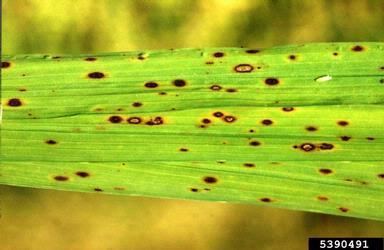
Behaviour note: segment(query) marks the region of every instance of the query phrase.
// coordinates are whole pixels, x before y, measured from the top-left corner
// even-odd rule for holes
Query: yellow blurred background
[[[316,1],[306,0],[268,0],[97,0],[2,0],[2,54],[44,53],[54,54],[63,53],[71,54],[167,48],[241,46],[254,48],[296,43],[343,41],[384,41],[384,2],[380,0],[320,0]],[[384,236],[384,222],[347,218],[247,205],[103,195],[0,186],[0,249],[117,249],[221,249],[259,249],[263,250],[292,249],[306,249],[308,236]]]

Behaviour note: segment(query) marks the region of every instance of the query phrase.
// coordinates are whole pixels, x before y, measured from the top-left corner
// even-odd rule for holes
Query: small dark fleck
[[[271,85],[275,85],[279,84],[279,80],[276,78],[269,77],[271,78],[266,78],[264,82],[266,83],[264,84]]]
[[[289,58],[291,60],[296,60],[297,56],[296,58],[296,55],[289,55],[288,59]]]
[[[214,113],[213,112],[213,116],[220,118],[221,117],[224,115],[222,112],[218,111]]]
[[[91,72],[93,73],[89,73],[88,76],[90,78],[98,79],[106,77],[105,76],[105,74],[101,72]]]
[[[120,191],[124,191],[126,189],[123,187],[114,187],[114,190]]]
[[[371,140],[371,141],[376,139],[373,137],[366,137],[367,140]]]
[[[146,84],[145,82],[145,87],[150,88],[154,88],[158,87],[158,84],[155,82],[147,82]]]
[[[349,122],[348,121],[340,120],[342,121],[338,121],[337,124],[341,126],[345,126],[349,125]]]
[[[300,145],[300,147],[302,150],[307,152],[312,151],[316,148],[314,144],[310,143],[304,143]]]
[[[24,92],[28,90],[24,88],[20,88],[19,90],[20,92]]]
[[[183,152],[187,152],[190,151],[186,148],[180,148],[179,151]]]
[[[88,61],[95,61],[98,59],[94,57],[88,57],[83,60]]]
[[[231,88],[227,89],[226,88],[226,92],[233,93],[233,92],[237,92],[237,89]]]
[[[79,172],[76,172],[76,175],[83,178],[89,177],[91,175],[87,172],[81,171],[77,171]]]
[[[251,163],[244,163],[243,165],[246,167],[255,167],[255,164]]]
[[[215,57],[223,57],[224,55],[224,53],[222,52],[216,52],[212,55]]]
[[[141,119],[140,117],[131,117],[127,119],[127,122],[131,124],[140,124],[142,120]]]
[[[334,172],[330,169],[326,169],[322,168],[323,169],[319,169],[319,172],[323,174],[327,174],[325,175],[330,174]]]
[[[52,145],[57,144],[57,141],[51,139],[44,141],[48,144]]]
[[[208,184],[213,184],[217,182],[218,181],[216,177],[211,176],[207,176],[203,178],[204,182]]]
[[[248,145],[254,146],[258,146],[262,144],[258,141],[252,141],[248,143],[250,144]]]
[[[328,197],[322,196],[318,196],[317,199],[321,201],[327,201],[330,199]]]
[[[137,59],[142,60],[146,59],[145,58],[145,57],[144,53],[140,53],[137,55]]]
[[[223,118],[225,122],[231,123],[236,121],[236,118],[233,116],[226,116]]]
[[[382,66],[378,69],[383,70],[384,70],[384,66]]]
[[[1,68],[9,68],[11,65],[11,63],[6,61],[2,62],[1,63]]]
[[[262,124],[266,126],[269,126],[273,124],[273,121],[269,119],[265,119],[261,121]]]
[[[196,188],[190,188],[190,191],[193,192],[198,192],[198,189]]]
[[[343,179],[348,182],[352,182],[352,179],[346,178],[348,179]]]
[[[222,89],[222,87],[218,85],[212,85],[210,88],[211,90],[218,91]]]
[[[142,103],[138,102],[135,102],[133,103],[132,104],[133,107],[138,107],[142,106]]]
[[[353,47],[352,50],[356,52],[360,52],[364,50],[364,47],[360,45],[357,45]]]
[[[211,123],[211,120],[206,118],[204,118],[203,120],[202,118],[202,123],[207,124]]]
[[[206,63],[204,64],[211,65],[215,63],[211,61],[207,61],[208,62],[204,62]]]
[[[329,143],[321,143],[319,147],[320,149],[325,150],[330,150],[334,148],[334,145]]]
[[[123,120],[122,117],[118,116],[111,116],[109,119],[110,122],[113,123],[119,123]]]
[[[94,188],[94,191],[98,192],[102,192],[103,190],[99,188]]]
[[[11,98],[13,99],[8,100],[8,106],[17,107],[22,105],[22,101],[21,103],[20,99],[16,98]]]
[[[343,207],[339,207],[339,210],[342,212],[347,212],[350,210],[347,208]]]
[[[221,164],[225,164],[225,161],[223,160],[218,160],[217,163]]]
[[[252,65],[248,64],[240,64],[236,66],[235,65],[234,69],[236,72],[241,73],[247,73],[252,72],[254,68],[253,67]]]
[[[249,49],[245,51],[247,52],[245,53],[254,54],[258,53],[261,51],[257,49]]]
[[[306,130],[311,132],[316,131],[317,131],[317,128],[313,126],[308,126],[307,125]]]
[[[54,179],[58,181],[67,181],[69,178],[66,176],[55,176]]]
[[[212,189],[208,188],[204,188],[205,191],[210,191]]]
[[[157,94],[162,95],[167,95],[167,93],[165,92],[160,92]]]
[[[186,85],[186,81],[182,79],[177,79],[173,81],[173,85],[177,87],[184,87]]]
[[[60,59],[62,57],[58,56],[53,56],[52,59]]]
[[[202,128],[206,128],[206,125],[201,125],[198,127]]]
[[[260,198],[260,201],[265,202],[270,202],[273,201],[269,198]]]
[[[384,173],[379,174],[378,175],[377,174],[378,178],[384,179]]]
[[[294,108],[292,107],[283,107],[282,110],[286,112],[290,112],[294,110]]]
[[[123,111],[125,109],[121,108],[119,108],[115,110],[119,111]]]
[[[249,130],[250,133],[254,133],[255,131],[252,129]]]
[[[351,137],[349,136],[341,136],[340,139],[344,141],[347,141],[351,139]]]

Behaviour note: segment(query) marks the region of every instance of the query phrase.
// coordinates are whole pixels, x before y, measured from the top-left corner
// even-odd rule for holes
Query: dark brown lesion
[[[102,72],[92,72],[88,74],[88,77],[94,79],[100,79],[105,77],[105,74]]]
[[[158,116],[159,117],[152,118],[148,121],[145,123],[150,126],[156,125],[160,125],[164,123],[164,121],[162,117]]]
[[[254,67],[250,64],[239,64],[234,67],[234,71],[238,73],[249,73],[253,71],[254,69]]]
[[[208,184],[214,184],[218,182],[218,179],[216,177],[212,176],[205,176],[203,179],[204,182]]]
[[[53,178],[57,181],[67,181],[70,179],[66,176],[60,175],[56,176]]]
[[[22,102],[19,98],[12,98],[8,100],[7,105],[11,107],[17,107],[22,106],[23,103]]]
[[[1,68],[3,69],[11,67],[11,63],[7,61],[2,61],[1,64]]]

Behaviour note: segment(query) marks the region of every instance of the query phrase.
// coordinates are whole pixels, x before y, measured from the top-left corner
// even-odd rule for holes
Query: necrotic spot
[[[349,136],[341,136],[340,139],[344,141],[347,141],[351,139],[351,137]]]
[[[127,119],[127,122],[131,124],[140,124],[142,120],[141,119],[140,117],[131,117]]]
[[[265,197],[266,198],[260,198],[260,201],[265,202],[269,202],[273,201],[269,198]]]
[[[142,103],[138,102],[135,102],[133,103],[132,104],[133,107],[138,107],[142,106]]]
[[[16,98],[11,98],[13,99],[8,100],[8,106],[17,107],[22,105],[22,101],[21,103],[20,99]]]
[[[345,126],[349,125],[349,122],[347,121],[341,120],[336,123],[340,126]]]
[[[208,62],[204,62],[206,63],[204,64],[211,65],[215,63],[211,61],[207,61]]]
[[[246,53],[253,54],[255,54],[261,51],[257,49],[248,49],[247,51],[246,49]]]
[[[274,85],[275,85],[279,84],[279,80],[277,78],[269,77],[270,78],[266,78],[264,82],[265,82],[265,84],[273,86]]]
[[[163,120],[162,117],[155,117],[154,119],[150,119],[147,123],[146,121],[146,124],[151,126],[154,125],[159,125],[163,124]]]
[[[99,188],[94,188],[94,191],[98,192],[102,192],[103,190]]]
[[[66,176],[56,176],[53,178],[57,181],[67,181],[69,178]]]
[[[338,56],[340,54],[337,52],[333,52],[333,56]]]
[[[319,172],[326,175],[329,174],[331,174],[333,171],[331,169],[327,169],[323,168],[318,170],[320,171]]]
[[[250,141],[249,144],[249,145],[254,146],[258,146],[262,144],[258,141],[252,140],[254,141]]]
[[[94,57],[88,57],[83,60],[88,61],[95,61],[98,59]]]
[[[321,201],[328,201],[328,197],[322,196],[318,196],[317,199]]]
[[[216,52],[212,55],[215,57],[223,57],[224,55],[224,53],[222,52]]]
[[[190,188],[190,191],[193,192],[198,192],[198,189],[196,188]]]
[[[222,112],[218,111],[214,113],[213,112],[213,116],[220,118],[221,117],[224,115]]]
[[[294,108],[292,107],[284,107],[281,109],[285,112],[290,112],[294,110]]]
[[[311,132],[316,131],[317,131],[317,128],[313,126],[308,126],[307,125],[306,130]]]
[[[218,91],[222,89],[222,87],[218,85],[212,85],[210,88],[211,90]]]
[[[254,68],[253,67],[252,65],[248,64],[240,64],[236,66],[235,65],[234,69],[236,72],[241,73],[247,73],[252,72]]]
[[[162,95],[167,95],[167,93],[165,92],[160,92],[157,94]]]
[[[333,144],[327,143],[321,143],[319,147],[321,150],[329,150],[333,149],[334,145],[333,147]]]
[[[217,182],[218,181],[216,177],[211,176],[207,176],[203,178],[204,182],[208,184],[213,184]]]
[[[6,61],[2,62],[1,63],[1,68],[9,68],[11,65],[11,63]]]
[[[206,118],[204,118],[203,120],[202,118],[202,123],[207,124],[211,123],[211,120]]]
[[[223,118],[225,122],[231,123],[236,121],[236,118],[233,116],[226,116]]]
[[[52,145],[57,144],[57,141],[51,139],[44,141],[48,144]]]
[[[347,208],[343,207],[339,207],[339,210],[342,212],[347,212],[350,210]]]
[[[251,163],[244,163],[243,165],[246,167],[255,167],[255,164]]]
[[[186,81],[182,79],[177,79],[173,81],[173,85],[177,87],[184,87],[186,85]]]
[[[237,89],[231,88],[227,89],[226,88],[226,92],[233,93],[233,92],[237,92]]]
[[[384,179],[384,173],[379,174],[377,176],[379,177],[377,178]]]
[[[145,85],[145,87],[150,88],[154,88],[158,87],[158,84],[155,82],[146,82]]]
[[[255,131],[252,129],[249,130],[250,133],[254,133]]]
[[[364,47],[360,45],[354,45],[356,46],[352,47],[352,51],[359,52],[363,51],[364,49]]]
[[[104,78],[105,76],[105,74],[101,72],[92,72],[88,74],[89,79],[90,78],[97,79]]]
[[[373,137],[366,137],[366,139],[371,141],[376,139]]]
[[[262,124],[266,126],[269,126],[273,124],[273,121],[269,119],[265,119],[261,121]]]
[[[80,171],[76,172],[76,175],[83,178],[89,177],[91,175],[87,172],[83,171]]]
[[[290,55],[287,57],[291,60],[296,60],[296,55]]]
[[[110,122],[113,123],[119,123],[123,120],[122,117],[118,116],[111,116],[109,119]]]
[[[187,152],[189,150],[186,148],[180,148],[179,151],[183,152]]]
[[[20,88],[19,90],[20,92],[24,92],[28,90],[24,88]]]
[[[304,143],[300,145],[300,149],[306,152],[313,151],[315,149],[315,145],[311,143]]]
[[[380,83],[384,83],[384,79],[380,79],[379,83],[380,81]]]

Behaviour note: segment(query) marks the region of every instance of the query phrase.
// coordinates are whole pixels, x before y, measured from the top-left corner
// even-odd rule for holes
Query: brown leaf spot
[[[219,85],[213,85],[209,88],[214,91],[218,91],[222,89],[223,88]]]
[[[173,81],[173,85],[177,87],[182,87],[186,86],[186,81],[182,79],[176,79]]]
[[[256,164],[251,163],[244,163],[243,166],[251,168],[256,166],[254,165]]]
[[[160,125],[164,123],[162,117],[155,117],[154,119],[150,119],[147,123],[146,121],[146,124],[151,126],[156,125]]]
[[[88,74],[88,77],[91,78],[96,79],[100,79],[105,77],[105,74],[101,72],[92,72]]]
[[[129,117],[127,120],[128,123],[133,124],[140,124],[142,120],[141,119],[140,117]]]
[[[339,207],[339,209],[341,212],[345,212],[344,213],[349,211],[349,208],[341,207]]]
[[[109,119],[110,122],[113,123],[119,123],[123,120],[122,117],[118,116],[110,116]]]
[[[236,121],[236,117],[232,116],[226,116],[222,119],[226,122],[231,123]]]
[[[142,106],[142,103],[138,102],[135,102],[133,103],[132,104],[133,107],[138,107]]]
[[[328,197],[324,196],[317,196],[317,199],[321,201],[327,201],[330,199]]]
[[[56,176],[53,178],[57,181],[67,181],[69,178],[66,176],[62,176],[58,175],[60,176]]]
[[[321,168],[323,169],[319,169],[319,172],[322,174],[327,175],[332,173],[334,172],[330,169]]]
[[[292,107],[284,107],[281,109],[285,112],[289,112],[294,111],[294,108]]]
[[[11,63],[6,61],[2,61],[4,62],[1,62],[1,68],[9,68],[11,65]]]
[[[200,191],[196,188],[190,188],[190,191],[193,192],[197,192]]]
[[[336,123],[340,126],[348,126],[349,124],[349,122],[344,120],[341,120]]]
[[[98,192],[102,192],[103,190],[99,188],[94,188],[94,191]]]
[[[19,90],[20,92],[24,92],[28,90],[25,88],[20,88]]]
[[[76,175],[83,178],[89,177],[91,175],[87,172],[83,171],[78,171],[77,170]]]
[[[52,145],[58,144],[57,143],[57,141],[50,139],[48,140],[46,140],[45,143]]]
[[[190,151],[186,148],[180,148],[179,151],[183,152],[187,152]]]
[[[246,53],[251,54],[255,54],[260,52],[260,50],[258,49],[249,49],[245,51]]]
[[[272,199],[271,198],[263,197],[265,198],[260,198],[261,203],[262,202],[267,202],[265,203],[272,202]]]
[[[373,137],[366,137],[366,139],[371,141],[376,139]]]
[[[348,141],[352,138],[349,136],[342,136],[339,138],[343,141]]]
[[[217,58],[222,57],[225,55],[223,52],[216,52],[212,55]]]
[[[218,111],[214,113],[213,112],[213,116],[217,117],[218,118],[225,116],[224,115],[222,112]]]
[[[237,92],[237,89],[233,88],[229,88],[225,90],[227,91],[226,92],[232,93]]]
[[[307,152],[315,150],[316,146],[314,144],[310,143],[304,143],[300,145],[300,149],[306,152]]]
[[[211,120],[206,118],[204,118],[203,120],[202,118],[202,123],[207,124],[211,123]]]
[[[152,82],[146,82],[144,86],[148,88],[154,88],[158,87],[158,83],[154,82],[150,81]]]
[[[360,52],[364,51],[364,47],[360,45],[354,45],[356,46],[352,47],[352,51],[356,52]]]
[[[296,55],[289,55],[288,57],[289,59],[294,61],[295,59],[296,61],[297,57]]]
[[[240,64],[234,67],[235,72],[242,73],[248,73],[253,71],[254,67],[252,65],[248,64]]]
[[[384,179],[384,173],[381,173],[377,175],[379,177],[377,178]]]
[[[95,61],[98,59],[94,57],[88,57],[83,60],[87,61],[91,61],[89,62],[94,61]]]
[[[11,98],[13,99],[9,99],[8,102],[8,106],[14,107],[18,107],[22,105],[22,101],[21,103],[20,99],[16,98]]]
[[[273,77],[268,77],[270,78],[267,78],[264,80],[265,84],[272,86],[279,84],[279,80],[278,79]]]
[[[262,144],[258,141],[252,140],[254,141],[250,141],[249,144],[251,146],[259,146]]]
[[[203,178],[203,181],[208,184],[212,184],[217,183],[218,179],[215,177],[211,176],[207,176]]]
[[[312,132],[319,130],[315,127],[313,126],[308,126],[307,125],[306,130]]]
[[[262,124],[266,126],[269,126],[273,124],[273,121],[269,119],[265,119],[261,121]]]
[[[319,146],[320,149],[323,150],[330,150],[334,148],[334,145],[329,143],[321,143]]]
[[[214,64],[214,62],[212,61],[208,61],[206,62],[205,63],[205,64],[210,65]]]
[[[120,191],[124,191],[126,189],[123,187],[114,187],[114,190]]]

